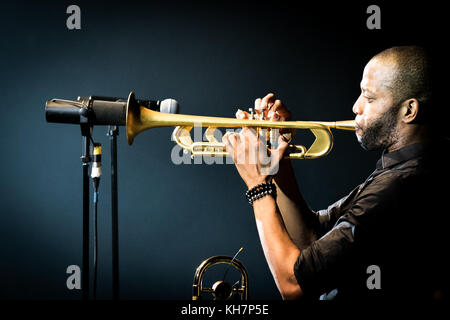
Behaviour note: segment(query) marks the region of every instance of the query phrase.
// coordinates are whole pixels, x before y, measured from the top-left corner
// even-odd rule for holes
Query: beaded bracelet
[[[271,182],[266,182],[258,185],[249,190],[246,191],[246,197],[250,205],[253,205],[253,202],[268,195],[272,196],[272,197],[276,198],[276,187],[274,183],[270,181]]]

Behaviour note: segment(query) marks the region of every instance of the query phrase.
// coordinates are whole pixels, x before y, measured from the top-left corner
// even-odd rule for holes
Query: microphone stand
[[[108,135],[110,140],[111,162],[111,206],[112,228],[112,282],[113,300],[119,300],[119,260],[118,249],[119,245],[118,238],[118,202],[117,179],[117,137],[119,133],[118,126],[114,125],[110,125],[108,128]]]
[[[83,211],[82,218],[82,234],[83,232],[82,241],[82,274],[81,272],[82,296],[82,300],[89,300],[89,275],[90,261],[89,257],[90,241],[90,192],[89,165],[91,161],[90,152],[90,140],[93,128],[89,117],[90,113],[87,107],[83,107],[80,113],[80,123],[82,139],[82,154],[81,158],[82,164],[82,175],[83,179],[82,184]]]
[[[82,272],[81,276],[82,288],[82,300],[89,300],[90,274],[90,189],[89,166],[91,161],[90,152],[90,145],[93,128],[92,122],[90,117],[91,113],[89,110],[94,97],[89,97],[88,106],[84,106],[80,113],[80,124],[82,139],[82,154],[81,158],[82,164],[83,184],[83,231],[82,254]],[[111,161],[111,205],[112,227],[112,276],[113,300],[119,300],[119,260],[118,249],[119,245],[118,238],[118,200],[117,177],[117,137],[119,133],[118,126],[114,125],[109,125],[107,134],[110,139]]]
[[[101,98],[108,101],[118,101],[120,98],[111,98],[91,96],[88,101],[88,107],[83,107],[80,113],[80,121],[81,131],[83,138],[83,153],[81,158],[83,165],[83,263],[82,282],[83,300],[89,300],[89,278],[90,261],[89,257],[90,233],[90,226],[89,222],[90,218],[89,210],[90,206],[89,165],[91,161],[90,155],[90,141],[93,127],[91,122],[89,108],[91,107],[92,101]],[[118,199],[117,176],[117,137],[119,133],[118,126],[114,125],[109,125],[107,134],[110,140],[111,164],[111,206],[112,228],[112,280],[113,300],[119,300],[119,255],[118,250],[119,246],[118,237]]]
[[[78,97],[77,101],[54,99],[46,101],[46,122],[80,124],[82,139],[82,154],[81,158],[83,179],[82,187],[83,207],[82,223],[83,229],[81,287],[83,300],[89,300],[90,292],[90,261],[89,257],[90,249],[90,205],[89,166],[92,161],[90,153],[90,143],[93,142],[92,138],[93,124],[102,125],[109,125],[107,134],[110,138],[111,154],[111,185],[112,251],[113,300],[119,300],[119,254],[118,231],[118,202],[117,179],[117,147],[118,125],[126,125],[126,108],[131,100],[152,110],[160,107],[162,101],[136,100],[132,91],[128,99],[96,96],[84,97]],[[166,99],[165,107],[168,113],[178,113],[178,103],[172,99]],[[96,269],[94,269],[94,280],[96,280]],[[99,100],[96,106],[95,100]],[[97,197],[94,204],[97,205]],[[94,262],[96,267],[96,258]]]

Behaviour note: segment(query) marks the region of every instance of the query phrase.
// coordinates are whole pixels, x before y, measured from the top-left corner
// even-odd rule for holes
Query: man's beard
[[[371,124],[362,130],[362,137],[357,136],[358,141],[365,150],[372,150],[388,148],[396,142],[397,138],[397,118],[399,106],[393,106],[385,113],[379,118]]]

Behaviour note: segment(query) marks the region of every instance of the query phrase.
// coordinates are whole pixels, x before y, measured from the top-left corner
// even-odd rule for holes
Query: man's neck
[[[418,125],[413,125],[405,128],[399,132],[398,137],[392,145],[388,147],[388,152],[391,152],[400,149],[409,145],[421,142],[431,140],[431,135],[430,130],[424,126]]]

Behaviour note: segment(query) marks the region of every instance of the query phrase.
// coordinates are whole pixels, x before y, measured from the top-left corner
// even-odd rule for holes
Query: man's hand
[[[257,98],[254,105],[257,116],[262,113],[264,114],[264,119],[274,121],[289,121],[291,118],[291,114],[287,107],[279,100],[274,97],[276,96],[272,93],[268,93],[264,98]],[[240,110],[239,109],[235,116],[239,119],[249,119],[249,113],[244,111]]]
[[[251,128],[245,127],[238,133],[229,133],[225,134],[222,140],[225,144],[228,152],[232,155],[233,160],[240,175],[249,189],[257,185],[265,182],[269,176],[273,176],[277,173],[280,161],[283,157],[284,153],[288,146],[286,139],[281,135],[278,137],[278,148],[268,150],[266,146],[266,142],[262,135],[257,134],[257,130]],[[264,98],[255,100],[255,109],[258,115],[263,113],[267,120],[277,121],[279,120],[284,121],[290,119],[290,111],[282,104],[280,100],[276,100],[274,94],[267,94]],[[249,117],[248,113],[239,110],[236,115],[238,118],[245,119]]]

